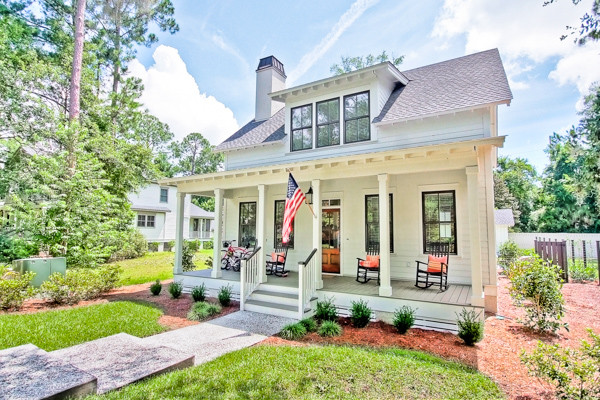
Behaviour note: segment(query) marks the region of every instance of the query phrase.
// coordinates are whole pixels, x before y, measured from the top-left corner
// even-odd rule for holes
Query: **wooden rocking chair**
[[[422,289],[428,288],[439,283],[440,289],[440,293],[448,289],[448,268],[450,248],[450,243],[432,243],[430,246],[430,250],[427,262],[416,261],[417,265],[416,281],[415,286]]]
[[[288,247],[282,247],[280,248],[276,248],[274,252],[271,255],[271,260],[266,261],[266,275],[275,275],[281,277],[287,276],[287,271],[285,270],[285,266],[287,258],[288,251]]]
[[[377,285],[380,285],[380,254],[378,246],[374,246],[368,249],[366,259],[357,258],[357,272],[356,281],[363,284],[373,279],[377,278]]]

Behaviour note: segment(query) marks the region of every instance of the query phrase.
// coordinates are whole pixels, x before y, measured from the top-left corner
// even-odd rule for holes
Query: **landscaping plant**
[[[0,310],[19,309],[23,304],[23,302],[34,294],[34,290],[30,285],[31,280],[35,277],[35,273],[31,272],[27,272],[23,274],[5,269],[0,266]]]
[[[162,289],[162,285],[159,279],[158,279],[150,286],[150,290],[151,292],[154,296],[158,296],[160,293]]]
[[[480,320],[481,314],[480,311],[477,315],[474,310],[467,311],[464,307],[461,313],[457,315],[458,317],[457,323],[458,329],[458,335],[465,343],[467,345],[471,346],[483,339],[484,327],[484,322]]]
[[[307,331],[306,327],[300,322],[289,324],[284,326],[280,334],[283,339],[290,340],[297,340],[301,338],[306,335]]]
[[[588,260],[587,265],[580,259],[578,259],[573,262],[569,260],[569,265],[568,269],[571,280],[575,282],[580,282],[595,281],[598,277],[598,270],[597,265],[592,262]]]
[[[225,307],[229,306],[231,303],[232,288],[230,285],[226,285],[221,287],[218,294],[218,299],[220,304]]]
[[[299,321],[299,323],[303,325],[307,332],[313,332],[317,330],[317,324],[314,318],[310,317],[309,318],[305,318]]]
[[[177,299],[181,296],[183,291],[183,287],[182,283],[178,282],[173,282],[169,285],[168,289],[173,299]]]
[[[333,303],[333,298],[329,298],[322,301],[317,301],[314,317],[317,321],[336,321],[338,318],[337,309]]]
[[[357,301],[352,301],[351,314],[350,318],[353,326],[358,328],[362,328],[367,326],[370,321],[372,315],[372,311],[364,300]]]
[[[196,270],[196,266],[194,263],[195,250],[193,249],[193,245],[188,241],[184,241],[182,248],[182,268],[184,272]]]
[[[518,257],[522,255],[522,251],[513,240],[508,240],[500,245],[498,252],[498,262],[500,266],[504,269],[510,268],[513,263],[517,261]]]
[[[555,386],[556,396],[560,399],[575,399],[590,400],[600,398],[600,335],[595,334],[588,328],[591,342],[583,340],[579,349],[573,349],[556,344],[550,345],[539,342],[537,348],[530,354],[521,352],[521,360],[529,370],[530,374],[543,379]]]
[[[416,310],[409,306],[404,305],[399,309],[396,310],[394,314],[393,324],[399,333],[403,334],[414,325],[415,321],[415,314]]]
[[[324,321],[321,325],[318,331],[318,334],[323,337],[332,337],[341,335],[342,331],[342,329],[340,325],[336,322],[332,321]]]
[[[196,286],[192,289],[191,293],[192,297],[195,302],[201,302],[205,300],[206,296],[206,287],[204,283],[203,282],[200,286]]]
[[[189,320],[200,321],[204,320],[212,316],[219,314],[223,310],[219,305],[201,301],[193,304],[189,312],[188,311],[187,317]]]

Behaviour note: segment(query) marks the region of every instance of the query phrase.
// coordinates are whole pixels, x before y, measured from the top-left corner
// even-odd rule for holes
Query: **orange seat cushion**
[[[274,262],[276,262],[283,263],[285,260],[285,253],[280,253],[272,252],[271,256],[271,260]]]
[[[363,260],[359,261],[359,265],[366,268],[375,268],[375,269],[379,267],[379,263],[380,257],[379,255],[375,256],[367,255],[366,260]]]
[[[428,257],[428,266],[427,271],[431,273],[440,273],[443,268],[443,273],[447,273],[447,267],[448,257],[446,256],[441,257],[437,257],[430,255]]]

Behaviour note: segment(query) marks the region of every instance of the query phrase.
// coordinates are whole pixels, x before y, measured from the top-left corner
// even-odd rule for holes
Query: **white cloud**
[[[218,144],[240,128],[231,110],[212,96],[200,92],[199,88],[194,78],[190,75],[184,62],[175,48],[161,45],[154,51],[153,58],[156,63],[147,69],[135,59],[129,65],[129,73],[133,76],[140,78],[144,85],[144,92],[140,101],[148,108],[151,113],[169,125],[177,140],[180,140],[188,134],[194,132],[200,132],[213,144]]]
[[[352,5],[340,18],[325,37],[310,51],[303,56],[298,64],[298,66],[291,71],[288,76],[288,84],[292,84],[296,81],[314,65],[337,41],[344,32],[368,9],[377,3],[379,0],[357,0]]]

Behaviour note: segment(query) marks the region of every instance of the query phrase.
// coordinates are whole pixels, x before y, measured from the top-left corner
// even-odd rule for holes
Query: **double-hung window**
[[[350,143],[370,140],[370,120],[369,91],[350,95],[344,97],[344,143]]]
[[[422,192],[423,222],[423,244],[424,252],[427,253],[431,251],[432,244],[437,243],[450,243],[450,253],[457,254],[456,227],[456,211],[455,190],[447,190],[449,191]]]
[[[285,200],[276,200],[274,204],[274,242],[276,247],[283,247],[282,238],[282,231],[284,218],[285,206]],[[294,248],[294,220],[292,220],[291,233],[290,231],[289,241],[287,244],[287,248]]]
[[[295,151],[309,149],[313,148],[312,113],[312,104],[302,106],[291,109],[291,151]]]
[[[163,203],[167,203],[168,201],[168,188],[160,188],[160,202]]]
[[[239,224],[238,245],[246,247],[254,247],[256,244],[256,210],[257,202],[240,202],[239,211],[240,209],[239,218]]]
[[[317,127],[316,142],[316,147],[323,147],[340,144],[340,101],[338,97],[327,101],[319,102],[316,105],[316,123]]]
[[[380,241],[379,205],[379,195],[365,195],[365,239],[366,237],[365,245],[366,251],[375,247],[379,247]],[[389,221],[390,225],[389,229],[390,235],[390,252],[394,252],[393,227],[393,195],[389,193]]]
[[[153,215],[138,214],[137,217],[137,226],[140,227],[154,228],[155,226],[155,216]]]

